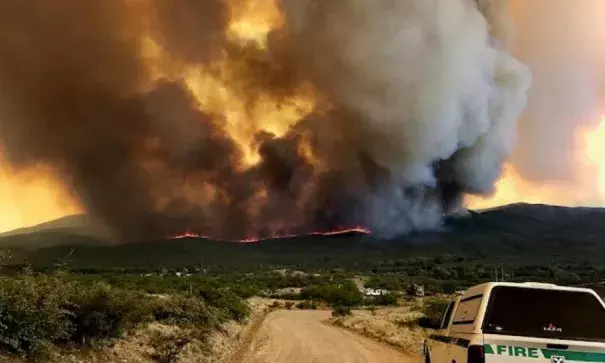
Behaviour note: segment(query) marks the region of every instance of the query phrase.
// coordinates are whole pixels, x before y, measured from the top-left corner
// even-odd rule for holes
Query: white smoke
[[[464,193],[491,194],[494,183],[500,176],[501,166],[512,150],[515,141],[517,117],[524,107],[531,78],[528,68],[516,60],[505,47],[513,36],[506,9],[501,1],[451,0],[361,0],[339,1],[311,0],[282,0],[282,6],[287,18],[289,43],[296,46],[295,54],[306,77],[312,79],[333,102],[356,117],[342,128],[353,128],[359,133],[359,149],[364,150],[376,164],[390,171],[391,181],[369,197],[363,212],[374,229],[394,234],[410,228],[433,227],[439,223],[445,211],[441,195],[435,195],[435,190],[444,187],[438,183],[453,183]],[[435,165],[441,162],[449,163],[444,180],[440,180]]]

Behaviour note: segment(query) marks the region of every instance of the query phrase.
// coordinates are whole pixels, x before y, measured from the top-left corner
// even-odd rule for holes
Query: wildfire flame
[[[224,116],[224,122],[218,126],[237,143],[242,153],[241,168],[249,168],[254,166],[260,161],[255,136],[262,132],[266,132],[278,137],[283,136],[295,123],[314,110],[317,102],[315,90],[311,84],[304,84],[292,95],[286,99],[276,99],[270,95],[262,94],[251,103],[247,96],[246,86],[238,80],[241,60],[232,58],[223,50],[210,65],[184,64],[174,72],[173,66],[176,62],[168,51],[162,48],[152,31],[148,29],[143,37],[141,56],[148,60],[147,64],[150,77],[150,84],[159,79],[183,79],[198,103],[199,109],[205,113]],[[231,18],[226,30],[228,39],[234,44],[257,50],[251,57],[261,57],[266,50],[268,33],[283,26],[283,17],[274,0],[242,0],[228,2],[231,14]]]
[[[226,240],[226,242],[247,243],[253,243],[280,238],[294,238],[304,236],[321,236],[323,237],[336,236],[354,233],[369,235],[371,233],[368,229],[361,227],[354,227],[356,228],[336,229],[332,231],[318,232],[320,231],[301,234],[277,234],[271,237],[248,238],[240,240]],[[187,232],[180,235],[174,236],[170,238],[175,240],[192,238],[193,239],[214,239],[213,237],[205,236],[189,232]]]

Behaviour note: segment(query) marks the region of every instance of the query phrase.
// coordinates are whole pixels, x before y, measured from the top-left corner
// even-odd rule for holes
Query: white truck
[[[424,342],[424,358],[427,363],[543,363],[598,362],[605,363],[605,302],[592,290],[537,283],[512,283],[501,282],[481,284],[468,289],[463,295],[451,301],[442,316],[439,329]]]

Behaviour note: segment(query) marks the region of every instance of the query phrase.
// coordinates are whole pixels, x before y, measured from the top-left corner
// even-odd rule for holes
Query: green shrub
[[[176,333],[167,334],[157,333],[151,340],[151,344],[154,350],[153,358],[160,363],[175,363],[179,361],[179,357],[183,350],[193,339],[190,332],[174,332]]]
[[[406,284],[400,279],[389,277],[383,276],[377,277],[379,276],[373,276],[365,282],[364,287],[367,288],[381,289],[392,290],[405,290]]]
[[[296,305],[297,308],[301,310],[307,310],[311,309],[313,310],[317,309],[317,306],[315,302],[311,301],[302,301]]]
[[[292,293],[288,292],[274,297],[279,298],[286,300],[301,300],[301,297],[299,293]]]
[[[440,325],[440,321],[442,316],[450,301],[446,299],[440,298],[432,298],[424,301],[424,303],[421,309],[423,316],[419,321],[419,325],[429,328],[436,328]]]
[[[121,337],[128,331],[142,324],[155,320],[190,327],[192,332],[200,335],[194,338],[204,342],[208,332],[220,328],[223,323],[229,320],[243,321],[250,314],[250,308],[240,295],[247,295],[246,289],[223,288],[211,281],[199,280],[194,297],[192,285],[173,279],[161,280],[163,285],[155,289],[152,283],[161,281],[153,278],[151,285],[143,278],[115,276],[76,276],[62,271],[53,275],[36,276],[30,271],[9,277],[0,277],[0,349],[31,358],[53,350],[59,345],[67,343],[95,346],[100,342]],[[153,297],[143,292],[146,290],[175,291],[183,292],[161,297]],[[171,357],[172,346],[178,347],[183,340],[174,338],[161,355],[165,357]],[[107,282],[112,281],[121,287],[113,286]]]
[[[333,306],[355,306],[361,304],[363,301],[363,295],[351,281],[348,281],[341,284],[333,285],[310,286],[302,289],[300,295],[302,299],[309,300],[317,300],[324,301]]]
[[[250,298],[259,294],[260,293],[260,289],[253,285],[236,284],[231,286],[230,289],[233,293],[241,298],[246,299]]]
[[[113,288],[105,283],[99,283],[87,288],[79,287],[73,299],[72,320],[74,328],[71,340],[91,345],[103,340],[121,337],[127,331],[151,320],[151,307],[149,298],[140,293]]]
[[[380,295],[372,298],[367,299],[368,306],[369,305],[386,306],[393,305],[397,305],[398,303],[398,296],[394,293],[391,292],[384,295]]]
[[[197,297],[175,296],[170,298],[156,299],[153,304],[153,312],[154,318],[158,321],[162,321],[183,326],[195,326],[206,329],[215,329],[224,321],[223,316],[216,308],[210,306],[203,300]]]
[[[340,317],[352,315],[352,311],[351,311],[350,307],[346,306],[336,306],[333,311],[332,314],[333,317]]]
[[[242,322],[248,317],[251,311],[249,306],[238,296],[230,290],[222,288],[222,289],[211,287],[200,289],[200,296],[212,306],[220,310],[223,314],[224,320],[234,320]]]
[[[70,318],[70,312],[67,308],[69,304],[69,293],[71,286],[56,278],[43,276],[39,277],[27,276],[18,276],[11,278],[0,277],[0,345],[12,352],[26,356],[31,356],[39,354],[51,347],[53,343],[68,339],[73,330]]]

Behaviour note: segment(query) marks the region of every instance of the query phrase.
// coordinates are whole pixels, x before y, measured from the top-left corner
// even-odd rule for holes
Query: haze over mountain
[[[29,227],[21,228],[0,234],[0,247],[17,247],[38,248],[66,244],[80,244],[84,243],[88,244],[109,243],[111,234],[108,228],[99,220],[86,215],[78,214],[64,217]]]
[[[94,237],[84,216],[74,216],[27,229],[14,231],[0,239],[0,247],[11,247],[17,257],[15,263],[26,259],[38,265],[50,265],[72,251],[71,260],[74,267],[83,268],[182,266],[204,264],[226,268],[243,268],[262,265],[299,266],[311,261],[314,266],[360,266],[374,261],[391,260],[420,256],[435,256],[445,254],[455,254],[471,260],[512,264],[548,263],[559,264],[589,262],[605,266],[605,208],[572,208],[543,205],[515,204],[508,206],[449,217],[440,231],[416,233],[390,240],[379,240],[370,235],[350,234],[331,236],[306,236],[270,239],[255,243],[232,243],[200,238],[189,238],[113,245]]]

